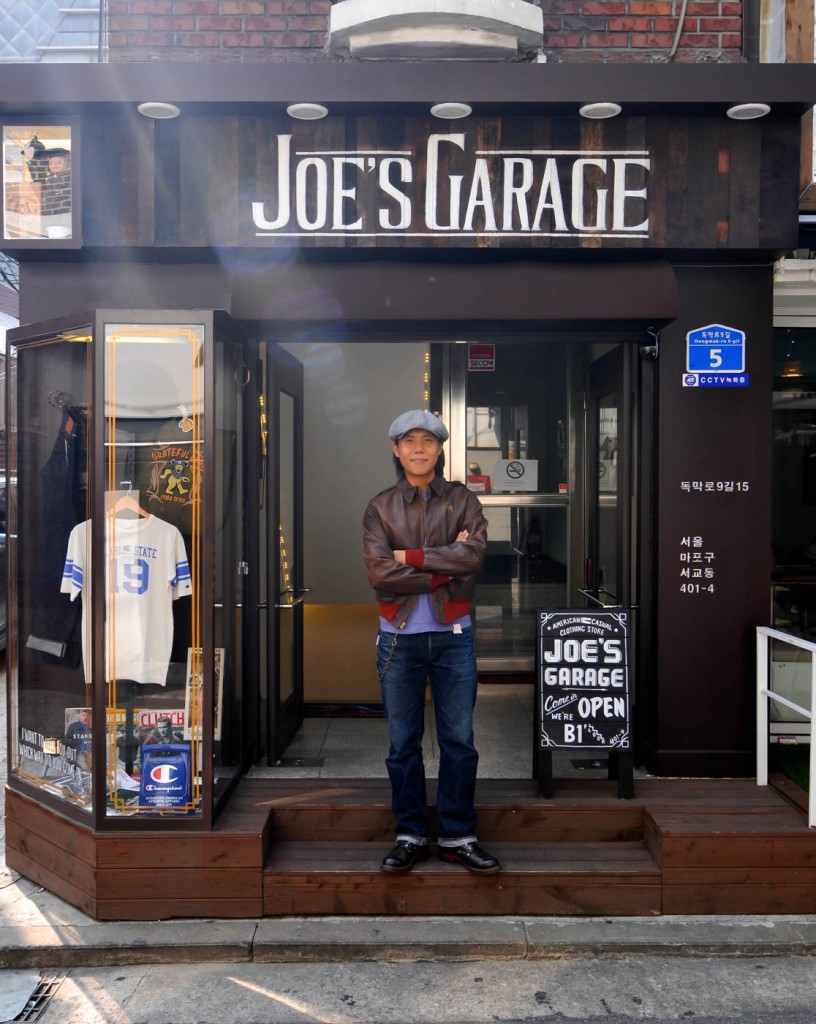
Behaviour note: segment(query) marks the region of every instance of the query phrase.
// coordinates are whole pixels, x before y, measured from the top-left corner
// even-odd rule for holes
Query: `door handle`
[[[291,601],[284,603],[279,601],[274,604],[275,608],[281,610],[290,610],[303,603],[307,594],[311,593],[312,588],[303,587],[298,590],[299,597],[292,597]],[[295,588],[291,587],[281,592],[281,596],[289,594],[295,595]],[[258,610],[265,610],[269,607],[266,601],[265,601],[257,605]]]
[[[598,590],[594,592],[584,589],[578,588],[578,592],[580,593],[595,606],[605,609],[617,608],[621,607],[620,602],[616,600],[614,595],[606,591]],[[599,594],[604,594],[613,599],[612,601],[608,602],[601,597],[595,596]]]

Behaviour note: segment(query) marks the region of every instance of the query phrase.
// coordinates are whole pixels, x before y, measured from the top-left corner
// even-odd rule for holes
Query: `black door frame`
[[[590,604],[595,606],[616,605],[628,608],[632,606],[632,531],[634,463],[633,439],[634,407],[631,381],[632,371],[632,345],[623,343],[590,365],[587,376],[585,441],[586,453],[585,493],[587,510],[585,587],[581,592]],[[601,462],[596,418],[597,402],[601,397],[612,393],[617,395],[618,428],[616,506],[618,511],[615,542],[618,577],[615,595],[605,592],[599,574],[598,559],[599,509],[600,503],[598,467]]]
[[[279,345],[271,343],[266,348],[267,428],[268,436],[266,462],[268,487],[267,514],[265,519],[266,537],[267,608],[266,661],[268,677],[261,685],[267,687],[266,716],[266,756],[268,765],[277,763],[302,724],[304,712],[303,671],[303,601],[307,592],[303,578],[303,414],[304,388],[302,364]],[[280,525],[283,521],[281,494],[283,478],[279,446],[279,427],[283,394],[293,398],[291,485],[294,536],[286,538],[286,556],[290,576],[287,588],[280,588],[282,551]],[[287,628],[291,639],[290,666],[292,690],[284,695],[282,672],[286,671],[281,641]],[[283,616],[287,617],[285,629]]]

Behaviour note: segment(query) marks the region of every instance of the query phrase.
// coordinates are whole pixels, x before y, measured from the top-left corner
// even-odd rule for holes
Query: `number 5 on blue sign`
[[[724,373],[745,372],[745,333],[738,329],[715,324],[687,332],[687,372],[715,372]]]

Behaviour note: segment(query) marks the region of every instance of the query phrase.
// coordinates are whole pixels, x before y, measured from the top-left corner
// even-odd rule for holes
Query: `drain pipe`
[[[677,51],[682,30],[684,26],[688,4],[688,0],[682,0],[682,4],[678,20],[676,31],[672,45],[667,57],[667,62],[672,61]]]
[[[98,35],[97,58],[98,63],[106,62],[106,47],[105,43],[106,25],[106,10],[107,0],[99,0]]]

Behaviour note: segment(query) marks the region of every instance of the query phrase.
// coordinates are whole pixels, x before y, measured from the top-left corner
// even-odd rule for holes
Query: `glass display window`
[[[816,584],[816,362],[816,326],[796,325],[774,328],[773,430],[773,512],[772,537],[776,581],[788,584]],[[804,591],[797,607],[808,612],[810,617],[794,618],[807,638],[813,635],[813,599]]]
[[[816,330],[809,319],[775,327],[773,355],[773,446],[772,535],[774,562],[771,590],[771,621],[775,626],[811,641],[816,635]],[[771,645],[771,687],[775,692],[801,706],[807,706],[810,698],[810,658],[807,652],[776,640]],[[772,733],[792,736],[808,732],[804,717],[777,702],[770,701]]]
[[[78,225],[78,173],[76,144],[77,128],[64,124],[19,123],[2,125],[3,164],[2,179],[2,237],[4,241],[16,246],[44,243],[63,246],[80,245]]]
[[[91,732],[93,689],[83,670],[81,610],[61,590],[67,547],[73,529],[91,516],[91,494],[88,484],[89,440],[92,434],[92,332],[89,324],[9,349],[8,567],[12,597],[8,607],[11,763],[11,774],[84,809],[92,809]]]
[[[129,320],[127,312],[98,311],[83,327],[64,328],[55,322],[10,331],[9,380],[8,486],[10,783],[101,828],[155,827],[161,820],[206,827],[246,766],[242,669],[242,620],[246,574],[244,548],[244,339],[230,319],[222,314],[161,312]]]
[[[203,453],[204,327],[199,325],[109,324],[105,325],[104,375],[105,547],[104,666],[106,685],[106,803],[109,814],[186,815],[201,809],[203,713],[201,611],[200,607]],[[63,588],[75,599],[81,597],[86,618],[94,595],[88,587],[87,555],[93,535],[88,522],[74,528],[69,544]],[[86,645],[86,670],[91,663]]]

